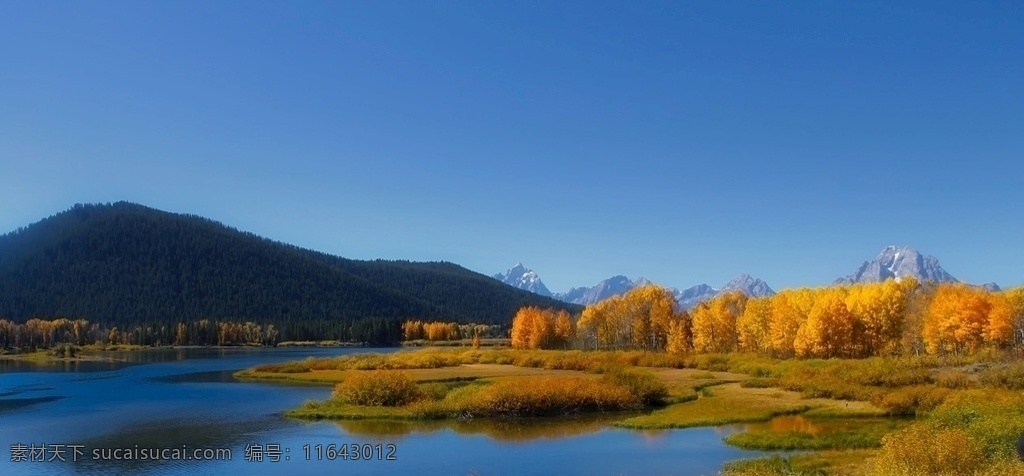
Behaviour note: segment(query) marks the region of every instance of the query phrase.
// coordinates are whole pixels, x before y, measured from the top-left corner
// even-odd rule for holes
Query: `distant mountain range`
[[[584,305],[590,305],[615,295],[621,295],[638,286],[637,282],[632,281],[626,277],[621,275],[617,275],[604,280],[591,287],[579,287],[571,288],[568,292],[554,294],[554,298],[567,302]],[[644,278],[638,278],[639,281]]]
[[[583,305],[590,305],[616,295],[621,295],[637,287],[654,283],[643,277],[632,280],[622,275],[616,275],[589,287],[575,287],[565,292],[551,294],[536,272],[525,267],[520,262],[513,267],[504,273],[495,274],[494,278],[507,284],[526,290],[540,289],[556,299],[569,303]],[[759,297],[774,295],[774,291],[762,280],[744,274],[735,278],[718,289],[705,284],[701,284],[682,290],[672,287],[668,287],[682,307],[689,309],[722,293],[733,291],[740,291],[750,296]]]
[[[907,277],[913,277],[918,280],[939,283],[956,283],[960,282],[940,266],[936,257],[923,255],[911,247],[886,246],[874,260],[866,261],[850,275],[836,279],[834,285],[882,282],[890,278],[898,280]],[[520,263],[504,274],[494,275],[496,279],[513,286],[527,290],[542,289],[544,296],[551,296],[564,302],[582,305],[590,305],[613,296],[623,294],[634,288],[652,282],[642,277],[633,281],[622,275],[613,276],[590,287],[576,287],[562,293],[550,293],[537,274]],[[762,280],[743,274],[717,289],[707,284],[700,284],[682,290],[672,287],[667,288],[672,291],[681,307],[688,309],[726,292],[739,291],[753,297],[771,296],[776,293]],[[994,283],[987,283],[979,286],[991,291],[999,291],[999,286]]]

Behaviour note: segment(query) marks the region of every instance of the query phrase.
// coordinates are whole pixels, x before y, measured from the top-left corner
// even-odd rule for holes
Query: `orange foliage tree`
[[[737,321],[743,313],[748,297],[741,292],[736,291],[719,295],[708,303],[699,304],[692,314],[692,335],[694,351],[699,353],[714,352],[731,352],[737,350],[739,337],[737,330]]]
[[[511,344],[513,348],[526,349],[541,349],[564,348],[568,346],[576,333],[575,324],[567,312],[550,309],[542,309],[535,307],[524,307],[519,310],[513,319],[511,334]]]
[[[997,304],[996,315],[991,315],[993,308],[992,294],[984,290],[961,284],[941,284],[937,287],[925,318],[922,333],[928,352],[933,353],[948,352],[959,353],[976,351],[985,343],[1002,345],[1012,338],[1012,324],[1007,328],[1006,320],[1010,311],[1007,300]]]
[[[672,293],[666,289],[655,285],[646,285],[634,289],[621,296],[615,296],[585,308],[577,327],[585,342],[593,342],[595,347],[636,348],[646,350],[663,350],[668,346],[670,330],[676,328],[679,335],[682,328],[676,323],[685,317],[685,313],[678,310]]]

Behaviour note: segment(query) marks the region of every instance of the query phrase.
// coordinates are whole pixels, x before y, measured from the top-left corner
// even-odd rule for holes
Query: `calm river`
[[[118,361],[62,363],[51,367],[0,360],[0,475],[80,474],[396,474],[441,475],[566,474],[597,475],[716,474],[724,461],[760,455],[726,446],[721,440],[727,430],[709,428],[663,431],[636,431],[608,428],[606,418],[595,417],[563,422],[540,420],[526,425],[504,421],[477,421],[452,423],[304,422],[284,418],[281,413],[309,399],[324,399],[330,394],[330,387],[236,382],[231,377],[231,372],[263,363],[370,351],[374,349],[167,349],[103,354]],[[220,460],[126,460],[123,453],[145,457],[149,449],[165,449],[194,456],[196,451]],[[371,460],[345,460],[339,455],[341,445],[353,445],[371,455]],[[123,459],[112,460],[116,448]],[[392,445],[394,459],[386,460]]]

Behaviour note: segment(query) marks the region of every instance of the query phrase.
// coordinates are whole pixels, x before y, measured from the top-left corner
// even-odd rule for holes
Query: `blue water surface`
[[[553,474],[582,475],[675,475],[716,474],[724,461],[760,455],[722,444],[723,430],[712,428],[657,431],[637,431],[612,428],[600,422],[465,422],[457,424],[433,423],[307,422],[286,418],[281,414],[306,400],[328,398],[330,387],[238,382],[230,373],[259,364],[370,351],[390,352],[395,349],[311,348],[266,349],[226,348],[192,348],[103,353],[111,362],[71,362],[45,366],[7,361],[0,365],[0,475],[40,474],[245,474],[249,475],[302,474],[531,475]],[[181,460],[109,460],[101,458],[117,450],[152,449],[230,449],[230,458],[217,461]],[[345,460],[338,452],[342,444],[372,451],[371,460]],[[44,462],[20,460],[18,446],[44,448]],[[79,445],[83,454],[72,463],[72,448],[58,445]],[[63,448],[65,463],[52,453]],[[388,461],[389,445],[394,445],[394,459]],[[267,452],[268,447],[281,450],[276,456]]]

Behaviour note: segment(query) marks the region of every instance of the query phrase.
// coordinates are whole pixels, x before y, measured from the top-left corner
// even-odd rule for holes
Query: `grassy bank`
[[[0,360],[10,360],[41,364],[60,362],[91,361],[104,361],[108,360],[107,358],[88,354],[92,352],[106,350],[105,346],[98,345],[75,346],[67,344],[61,344],[52,348],[46,349],[11,350],[0,353]]]
[[[622,370],[601,376],[581,375],[495,377],[418,382],[410,374],[401,371],[377,370],[357,373],[336,386],[332,398],[322,402],[307,402],[301,407],[290,412],[290,416],[306,418],[355,419],[427,419],[552,416],[573,415],[590,412],[610,412],[638,410],[648,405],[658,405],[667,394],[667,389],[655,375],[637,370]]]
[[[608,422],[623,428],[651,429],[742,424],[741,430],[725,437],[726,443],[743,448],[766,450],[810,450],[814,453],[739,462],[723,468],[727,474],[965,474],[1021,474],[1011,451],[1024,426],[1024,364],[995,355],[980,357],[911,357],[852,360],[832,359],[785,360],[746,354],[674,355],[628,351],[597,352],[451,348],[404,351],[386,355],[366,354],[265,365],[238,373],[242,378],[337,384],[335,396],[323,402],[309,402],[288,414],[300,418],[421,420],[502,416],[573,415],[585,412],[634,412]],[[402,372],[414,397],[395,405],[362,404],[342,395],[338,388],[358,376],[381,370]],[[642,392],[608,376],[632,368],[650,386],[659,388],[656,399],[642,399]],[[787,422],[785,415],[799,415],[808,427],[773,428],[755,422]],[[902,442],[914,440],[926,442],[914,448]]]

